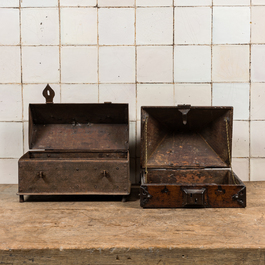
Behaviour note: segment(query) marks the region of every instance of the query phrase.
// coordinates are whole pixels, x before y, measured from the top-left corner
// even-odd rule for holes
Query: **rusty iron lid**
[[[233,120],[233,107],[198,107],[187,105],[181,105],[173,107],[142,107],[141,112],[141,166],[151,168],[227,168],[231,167],[232,128]]]
[[[113,104],[109,103],[101,104],[53,104],[54,92],[48,84],[43,93],[46,100],[46,104],[29,104],[29,149],[36,149],[71,150],[88,150],[92,151],[115,150],[129,150],[129,144],[128,104]]]

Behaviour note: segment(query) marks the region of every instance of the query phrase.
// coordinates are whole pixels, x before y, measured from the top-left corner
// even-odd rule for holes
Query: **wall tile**
[[[213,7],[213,44],[225,44],[244,43],[248,43],[250,40],[250,7]]]
[[[212,4],[212,0],[174,0],[174,5],[177,6],[211,6]]]
[[[99,87],[99,102],[103,103],[103,102],[124,103],[128,103],[129,105],[129,117],[130,121],[135,121],[136,119],[136,85],[134,84],[100,84]]]
[[[141,106],[174,106],[174,86],[171,84],[138,84],[137,87],[137,119],[140,120],[141,118]]]
[[[23,83],[48,83],[59,82],[59,47],[53,46],[38,46],[34,47],[22,47],[22,57],[23,79]]]
[[[20,43],[20,39],[19,18],[19,10],[17,9],[0,9],[0,37],[1,35],[0,41],[0,45],[17,45]]]
[[[162,8],[137,8],[136,13],[136,44],[173,44],[173,8],[167,7]]]
[[[61,7],[68,6],[77,6],[75,7],[82,6],[96,6],[97,2],[97,0],[60,0],[60,5]]]
[[[16,159],[0,159],[0,171],[1,173],[0,184],[17,184],[18,182],[18,160]]]
[[[254,82],[264,82],[265,80],[265,45],[252,45],[251,54],[251,81]]]
[[[130,122],[129,125],[130,126],[129,129],[129,141],[130,147],[129,151],[130,153],[130,157],[135,157],[136,153],[136,122],[134,121],[132,122]]]
[[[96,8],[61,8],[61,38],[62,44],[77,44],[75,45],[82,44],[97,44],[97,12]]]
[[[135,47],[99,47],[99,81],[102,83],[135,83]]]
[[[61,102],[64,103],[98,103],[98,85],[96,84],[62,84],[61,87]]]
[[[136,5],[139,6],[172,6],[173,4],[173,0],[136,0]]]
[[[137,47],[137,82],[173,82],[173,48],[165,46],[164,47],[147,46],[143,47]]]
[[[233,158],[232,160],[232,164],[233,170],[238,177],[243,181],[249,181],[249,159],[247,158]]]
[[[265,0],[252,0],[252,5],[265,5]]]
[[[251,42],[254,43],[265,43],[265,15],[264,17],[265,11],[265,6],[253,6],[251,9],[252,13],[252,17],[251,15],[252,20],[251,29],[252,29],[251,36]]]
[[[209,84],[176,84],[175,87],[175,105],[182,104],[189,104],[193,106],[211,106],[211,85]]]
[[[23,120],[26,121],[28,120],[28,112],[29,104],[32,103],[32,104],[39,103],[45,103],[46,101],[42,93],[47,84],[29,84],[25,85],[24,83],[23,88]],[[55,96],[53,100],[56,103],[60,103],[60,86],[57,84],[50,84],[51,88],[55,91]]]
[[[265,179],[265,174],[264,176],[265,168],[265,159],[263,158],[251,158],[250,161],[250,181],[264,181]]]
[[[230,6],[245,5],[250,5],[250,0],[213,0],[213,5],[219,6],[217,5],[224,6],[222,5]]]
[[[233,112],[234,114],[234,120],[248,120],[249,118],[249,83],[214,83],[213,86],[213,105],[216,106],[233,106],[234,108]]]
[[[98,5],[101,6],[114,6],[112,7],[117,6],[134,6],[134,0],[98,0]]]
[[[58,9],[54,8],[53,9],[49,8],[29,8],[25,9],[22,9],[21,14],[21,25],[22,45],[59,45],[59,16]]]
[[[21,121],[22,119],[22,100],[21,89],[21,85],[13,85],[8,84],[4,85],[0,85],[0,93],[1,97],[0,102],[0,121]]]
[[[62,83],[96,83],[98,79],[97,69],[97,65],[98,55],[97,47],[77,47],[70,46],[66,47],[62,47],[61,52],[61,73]]]
[[[1,0],[0,3],[0,7],[19,7],[19,0]]]
[[[213,46],[212,49],[213,54],[212,65],[212,76],[213,82],[249,82],[249,45],[222,45],[220,46]]]
[[[249,121],[234,121],[233,124],[233,135],[232,144],[233,142],[232,149],[232,156],[235,157],[249,157]]]
[[[175,46],[175,51],[174,55],[175,59],[175,67],[174,72],[175,78],[175,82],[211,82],[211,46]]]
[[[21,7],[57,7],[58,5],[58,0],[44,0],[46,1],[40,0],[21,0]]]
[[[265,103],[264,105],[265,99],[265,84],[263,83],[251,83],[251,120],[265,120]]]
[[[0,158],[18,158],[22,155],[23,151],[23,146],[22,127],[22,123],[20,122],[0,122]]]
[[[116,45],[121,44],[134,45],[134,21],[135,17],[134,13],[134,9],[130,8],[100,8],[99,11],[99,45]]]
[[[198,8],[190,7],[176,7],[175,10],[175,44],[211,44],[211,7],[196,7]]]
[[[265,157],[265,133],[264,135],[265,127],[265,121],[251,121],[250,124],[250,142],[251,140],[250,149],[250,153],[251,157]]]
[[[20,83],[21,81],[21,77],[20,56],[20,47],[10,46],[0,46],[0,59],[1,57],[0,64],[0,83]]]

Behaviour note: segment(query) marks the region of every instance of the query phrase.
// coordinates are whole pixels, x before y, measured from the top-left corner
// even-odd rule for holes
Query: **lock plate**
[[[183,192],[183,197],[184,195],[183,202],[183,206],[201,207],[205,206],[205,188],[198,189],[190,188],[182,188]]]

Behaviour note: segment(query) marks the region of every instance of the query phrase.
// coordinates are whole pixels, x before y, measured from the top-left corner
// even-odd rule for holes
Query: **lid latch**
[[[187,123],[187,115],[190,110],[191,105],[187,105],[183,104],[185,105],[178,105],[179,110],[178,108],[178,110],[182,113],[183,124],[186,125]]]
[[[53,89],[48,85],[50,84],[47,84],[47,85],[43,91],[43,95],[46,99],[46,104],[51,104],[53,103],[53,99],[55,95],[55,93]]]

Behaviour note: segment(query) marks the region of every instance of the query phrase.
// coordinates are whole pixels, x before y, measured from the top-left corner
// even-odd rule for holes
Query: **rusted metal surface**
[[[30,151],[20,158],[19,163],[19,189],[20,201],[23,202],[23,195],[28,194],[36,194],[40,195],[51,194],[100,194],[127,195],[130,193],[129,168],[129,131],[128,104],[53,104],[54,92],[48,84],[43,93],[47,104],[29,104],[29,145],[30,149],[45,149],[45,151]]]
[[[242,181],[235,175],[231,169],[231,158],[233,110],[232,107],[192,107],[188,105],[173,107],[142,107],[141,112],[141,169],[142,175],[141,198],[141,206],[146,208],[165,207],[246,207],[246,196],[245,187]]]

